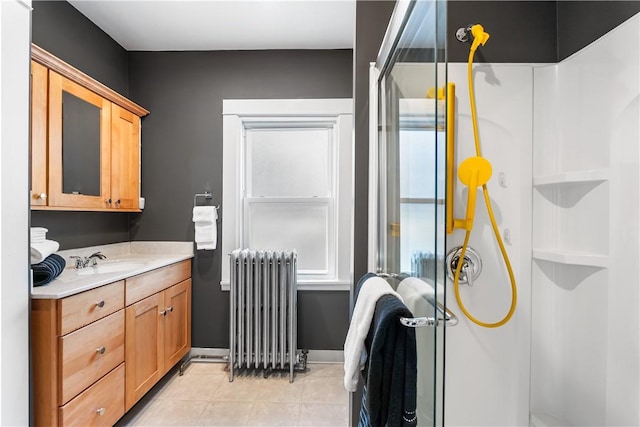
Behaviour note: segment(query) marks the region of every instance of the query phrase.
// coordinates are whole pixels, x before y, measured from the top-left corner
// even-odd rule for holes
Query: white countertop
[[[31,295],[33,299],[59,299],[92,289],[191,258],[193,257],[193,242],[128,242],[115,244],[68,250],[58,252],[67,262],[67,266],[61,275],[47,285],[32,288]],[[76,270],[68,256],[73,255],[87,256],[99,251],[108,257],[104,260],[99,260],[96,267],[88,267]]]

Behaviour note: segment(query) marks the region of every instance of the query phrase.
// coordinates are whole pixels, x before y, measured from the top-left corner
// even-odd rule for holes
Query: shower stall
[[[453,281],[447,276],[447,255],[464,241],[462,229],[447,235],[447,213],[464,218],[469,188],[448,179],[447,162],[457,163],[475,154],[466,63],[447,62],[447,34],[475,22],[458,22],[455,28],[447,28],[447,9],[452,4],[442,0],[398,1],[376,61],[370,68],[369,269],[386,275],[415,316],[433,321],[416,329],[418,365],[418,425],[581,426],[640,425],[640,231],[638,226],[640,213],[640,15],[635,15],[587,46],[557,63],[476,63],[473,68],[480,137],[483,142],[483,154],[494,166],[488,185],[500,235],[508,252],[517,282],[518,304],[512,320],[498,329],[482,329],[464,317],[453,295]],[[489,321],[500,320],[510,305],[509,279],[484,206],[478,204],[469,246],[475,250],[473,286],[461,285],[461,296],[470,312]],[[419,286],[409,289],[398,286],[408,275],[419,279]],[[455,83],[455,96],[447,98],[447,84]],[[455,148],[448,151],[448,138]]]

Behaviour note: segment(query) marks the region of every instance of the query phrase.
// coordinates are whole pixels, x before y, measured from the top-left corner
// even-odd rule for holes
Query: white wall
[[[466,319],[455,301],[452,282],[447,284],[447,305],[460,319],[460,324],[446,330],[445,421],[446,426],[505,426],[528,425],[529,397],[530,280],[531,262],[531,183],[533,70],[531,65],[479,64],[474,66],[474,79],[482,155],[492,163],[493,175],[488,186],[498,226],[502,234],[508,229],[511,238],[505,244],[517,280],[518,304],[514,317],[503,327],[492,329],[483,328]],[[476,215],[470,245],[482,257],[483,271],[472,288],[461,284],[461,297],[469,312],[484,322],[495,322],[503,318],[509,308],[511,300],[510,281],[491,227],[482,194],[478,191]],[[467,82],[467,64],[451,63],[448,67],[448,81],[456,84],[456,164],[475,154]],[[457,180],[454,211],[456,218],[464,218],[467,194],[466,188]],[[463,243],[464,231],[456,230],[447,240],[447,250]],[[501,172],[504,177],[504,186],[498,183]]]
[[[29,349],[28,343],[29,337],[28,323],[29,301],[28,219],[29,215],[28,188],[30,31],[30,1],[1,0],[0,5],[0,191],[0,363],[0,425],[27,425],[29,418],[29,378],[28,371]]]
[[[587,426],[640,425],[640,358],[639,223],[640,59],[640,15],[639,14],[559,64],[535,70],[534,117],[534,212],[533,231],[534,261],[532,275],[533,300],[531,390],[531,425],[542,426],[574,425]]]

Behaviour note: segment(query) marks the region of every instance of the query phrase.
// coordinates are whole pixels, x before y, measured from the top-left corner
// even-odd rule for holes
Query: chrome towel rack
[[[446,327],[458,325],[458,320],[457,316],[439,302],[435,302],[429,299],[426,300],[433,305],[438,314],[438,317],[416,317],[414,318],[400,317],[399,322],[405,326],[414,328],[421,327],[446,326]],[[412,276],[402,273],[403,274],[379,272],[375,274],[379,277],[386,279],[393,278],[391,279],[402,280]]]
[[[208,191],[203,192],[205,193],[198,193],[194,195],[194,207],[198,206],[197,202],[199,197],[208,200],[212,199],[213,197],[212,193]],[[220,207],[220,205],[218,205],[214,207],[217,209],[221,208]]]

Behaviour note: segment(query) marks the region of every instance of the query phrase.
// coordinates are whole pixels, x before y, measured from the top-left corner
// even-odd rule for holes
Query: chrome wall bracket
[[[473,286],[473,282],[480,276],[482,269],[482,262],[477,252],[468,246],[465,252],[464,263],[460,272],[459,283]],[[460,246],[454,248],[448,252],[445,262],[449,279],[454,280],[454,274],[460,260],[460,255],[462,248]]]

